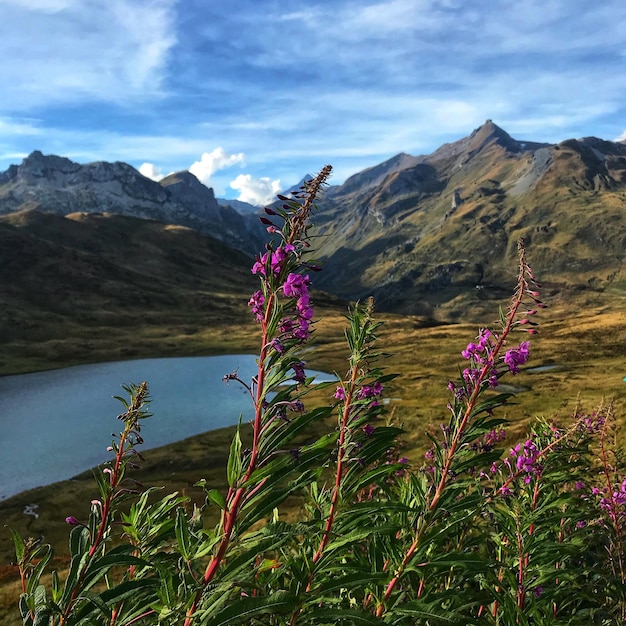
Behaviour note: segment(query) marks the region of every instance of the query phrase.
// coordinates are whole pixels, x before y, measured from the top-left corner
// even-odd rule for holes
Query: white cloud
[[[0,64],[0,84],[11,85],[11,98],[2,98],[1,108],[9,107],[13,110],[58,103],[96,101],[122,103],[160,95],[170,50],[176,42],[174,23],[175,0],[55,0],[12,0],[0,2],[0,58],[11,61]]]
[[[617,141],[626,141],[626,130],[625,130],[614,140]]]
[[[5,136],[12,135],[40,135],[44,131],[42,131],[34,125],[32,120],[26,119],[6,118],[0,117],[0,134]]]
[[[235,190],[239,191],[238,200],[258,206],[270,203],[275,200],[275,195],[282,190],[280,180],[272,180],[268,177],[263,177],[255,179],[249,174],[240,174],[237,178],[230,183],[230,187]]]
[[[160,168],[151,163],[143,163],[137,170],[144,176],[158,182],[164,178],[164,174],[162,172]]]
[[[189,171],[197,177],[205,185],[210,186],[211,177],[216,171],[231,167],[237,164],[243,164],[246,156],[242,153],[232,154],[227,154],[222,147],[217,147],[211,153],[205,152],[203,153],[200,160],[195,162],[190,166]]]

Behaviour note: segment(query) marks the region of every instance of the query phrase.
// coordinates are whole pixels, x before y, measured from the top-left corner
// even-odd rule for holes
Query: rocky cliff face
[[[78,212],[89,213],[111,213],[186,226],[209,234],[235,247],[249,252],[261,245],[263,231],[252,216],[243,217],[229,206],[220,206],[216,200],[213,191],[200,183],[196,177],[188,172],[172,174],[158,183],[143,176],[129,164],[98,162],[81,165],[59,156],[46,156],[36,150],[19,165],[13,165],[0,175],[0,215],[30,208],[62,215]]]

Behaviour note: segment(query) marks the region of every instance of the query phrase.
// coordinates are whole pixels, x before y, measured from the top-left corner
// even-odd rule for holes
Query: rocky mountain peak
[[[166,188],[171,192],[175,194],[198,194],[212,199],[212,202],[216,202],[213,189],[204,185],[195,175],[188,171],[184,170],[179,172],[173,173],[162,179],[159,183],[162,187]]]
[[[212,189],[205,186],[192,174],[186,171],[170,175],[159,183],[145,177],[130,165],[122,162],[95,162],[80,165],[64,157],[43,154],[35,150],[18,166],[13,164],[7,171],[0,173],[0,215],[29,208],[59,215],[67,215],[78,212],[87,213],[111,213],[186,226],[228,241],[231,245],[249,251],[251,240],[257,243],[256,224],[248,224],[232,207],[219,207]]]
[[[515,152],[519,151],[520,147],[519,143],[515,140],[505,131],[494,123],[489,118],[484,124],[473,131],[467,139],[471,149],[476,151],[481,149],[491,143],[497,143],[510,151]]]
[[[420,162],[421,158],[404,153],[399,153],[380,164],[366,169],[348,178],[341,187],[342,193],[349,193],[352,191],[373,187],[381,184],[388,175],[410,168]]]
[[[34,151],[26,157],[19,166],[12,166],[5,172],[5,176],[0,177],[0,184],[11,181],[22,181],[26,184],[47,185],[54,182],[60,176],[71,174],[80,169],[79,165],[64,157],[53,155],[45,155],[38,151]]]

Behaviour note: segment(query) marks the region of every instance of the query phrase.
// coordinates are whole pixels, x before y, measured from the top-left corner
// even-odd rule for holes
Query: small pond
[[[241,414],[244,421],[251,419],[253,414],[250,397],[242,385],[235,382],[224,383],[221,377],[237,369],[242,379],[248,382],[256,371],[255,355],[226,355],[213,357],[163,358],[103,363],[0,378],[0,425],[2,433],[0,459],[0,500],[28,489],[66,479],[109,459],[111,454],[106,451],[112,440],[111,434],[121,432],[121,422],[115,418],[125,409],[113,396],[127,396],[121,385],[148,381],[153,417],[145,421],[142,432],[145,442],[142,449],[164,445],[197,434],[237,423]],[[334,380],[330,375],[307,370],[307,375],[317,375],[317,381]]]

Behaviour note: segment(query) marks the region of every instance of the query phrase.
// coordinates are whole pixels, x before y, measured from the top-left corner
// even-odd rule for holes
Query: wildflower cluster
[[[531,439],[528,439],[522,443],[519,443],[509,451],[509,457],[504,459],[504,464],[510,469],[511,473],[522,473],[524,476],[523,480],[527,485],[533,477],[540,477],[544,466],[540,463],[541,453],[535,442]]]

